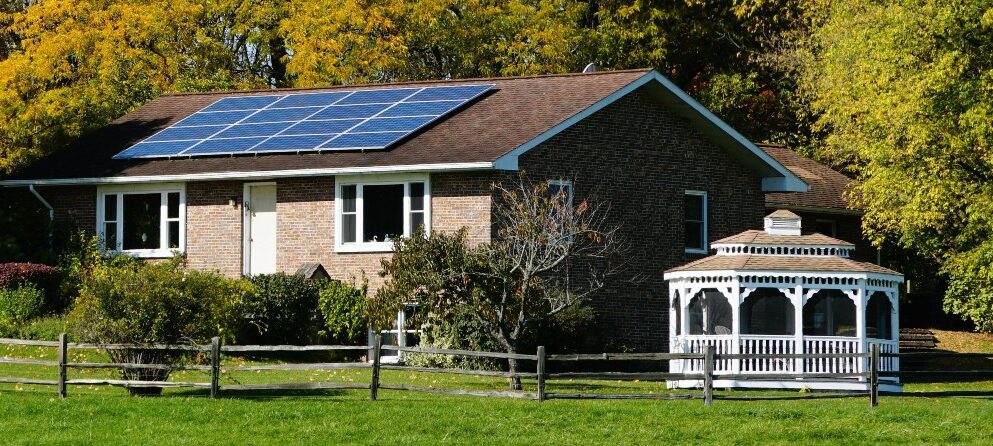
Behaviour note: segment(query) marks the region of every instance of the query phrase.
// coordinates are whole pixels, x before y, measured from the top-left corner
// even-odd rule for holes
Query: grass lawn
[[[708,409],[700,400],[554,400],[541,403],[525,400],[452,396],[381,390],[379,401],[368,401],[368,391],[356,390],[267,394],[256,390],[211,401],[202,391],[168,390],[168,397],[134,398],[118,387],[70,386],[68,400],[57,399],[54,387],[0,385],[0,444],[160,444],[506,444],[549,445],[590,444],[802,444],[993,444],[993,382],[908,383],[905,396],[883,396],[878,408],[870,408],[866,398],[778,401],[717,401]],[[222,384],[302,381],[368,382],[368,369],[319,372],[234,372],[223,375]],[[382,381],[422,386],[503,389],[506,381],[498,379],[392,371],[383,371]],[[668,392],[662,383],[576,382],[550,382],[550,392]],[[0,363],[0,374],[51,379],[52,369]],[[0,355],[51,359],[51,349],[0,346]],[[990,390],[990,396],[932,397],[912,393],[953,390]],[[71,371],[70,378],[113,376],[111,370]],[[206,381],[203,372],[179,372],[171,379],[186,381]],[[72,361],[101,360],[96,353],[82,353]],[[260,363],[237,358],[227,358],[226,365]],[[975,351],[984,351],[987,346],[962,340]],[[718,392],[725,395],[756,394],[752,392]]]

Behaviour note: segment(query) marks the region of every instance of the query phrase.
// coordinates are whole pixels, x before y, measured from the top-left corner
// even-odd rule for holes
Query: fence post
[[[872,408],[878,406],[879,369],[880,363],[880,348],[879,344],[870,344],[870,374],[869,378],[870,382],[870,404]]]
[[[210,398],[218,398],[220,388],[219,384],[220,362],[220,341],[219,337],[213,337],[211,340],[211,371],[210,394]]]
[[[704,366],[703,370],[704,376],[704,398],[706,406],[711,406],[713,399],[713,374],[715,362],[715,346],[711,345],[706,345],[704,348]]]
[[[537,346],[537,364],[536,368],[537,378],[538,398],[539,402],[543,402],[545,399],[545,360],[546,358],[544,346]]]
[[[61,333],[59,337],[58,358],[58,391],[60,398],[66,398],[67,394],[67,387],[66,383],[67,379],[67,365],[68,361],[67,346],[67,338],[65,333]]]
[[[382,338],[381,334],[376,334],[373,347],[373,352],[372,379],[370,387],[370,400],[374,401],[377,400],[378,392],[381,357],[381,346]]]

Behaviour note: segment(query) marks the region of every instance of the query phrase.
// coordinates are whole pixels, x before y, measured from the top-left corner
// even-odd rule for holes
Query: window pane
[[[418,183],[410,183],[411,206],[411,210],[424,210],[424,183]]]
[[[117,250],[117,223],[105,223],[104,227],[104,231],[105,249],[110,251]]]
[[[168,224],[169,240],[168,247],[171,249],[179,249],[180,230],[179,221],[170,221]]]
[[[703,249],[702,230],[702,223],[700,222],[686,221],[685,226],[685,247],[689,249]]]
[[[395,185],[369,185],[363,186],[363,233],[364,241],[386,241],[403,235],[404,223],[403,207],[404,185],[399,184]]]
[[[117,195],[104,195],[104,221],[117,221]]]
[[[179,218],[179,211],[180,195],[177,191],[173,193],[168,193],[168,218]]]
[[[356,192],[357,186],[353,185],[342,186],[342,212],[356,212]]]
[[[411,214],[411,230],[412,232],[424,225],[424,212],[415,212]]]
[[[703,221],[703,201],[704,197],[700,195],[685,194],[684,196],[685,208],[685,219],[689,221]]]
[[[835,229],[835,225],[833,220],[816,220],[815,223],[815,232],[832,237],[836,236]]]
[[[353,243],[357,240],[356,231],[356,220],[357,216],[354,214],[347,214],[342,216],[342,231],[343,243]]]
[[[132,194],[124,195],[124,203],[123,240],[125,250],[136,249],[160,249],[161,199],[161,194],[157,193],[150,194]]]

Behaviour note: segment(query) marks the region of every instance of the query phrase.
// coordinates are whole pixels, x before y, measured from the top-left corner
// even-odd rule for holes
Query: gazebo
[[[717,354],[819,354],[868,352],[871,344],[879,344],[881,353],[897,353],[899,348],[898,287],[903,280],[901,273],[873,264],[849,259],[855,247],[850,243],[820,234],[801,234],[801,218],[792,212],[780,210],[765,217],[765,231],[751,230],[713,242],[716,254],[667,271],[663,274],[669,285],[670,313],[670,351],[677,353],[699,353],[708,345],[714,346]],[[715,379],[714,386],[732,388],[804,388],[828,390],[866,390],[869,384],[865,378],[817,378],[803,375],[835,373],[862,373],[868,369],[867,359],[839,358],[792,358],[722,359],[715,364],[715,373],[728,375],[795,374],[797,378],[772,380],[746,379]],[[702,365],[700,360],[672,360],[669,369],[675,373],[699,373]],[[880,381],[880,390],[898,391],[903,388],[896,377],[883,377]],[[880,371],[899,371],[898,358],[883,356]],[[696,380],[670,381],[670,387],[697,387],[703,384]]]

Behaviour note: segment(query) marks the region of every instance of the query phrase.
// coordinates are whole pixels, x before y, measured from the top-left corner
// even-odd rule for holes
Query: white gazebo
[[[664,276],[669,284],[670,312],[670,351],[677,353],[700,353],[706,345],[714,345],[717,354],[819,354],[868,352],[871,344],[879,344],[881,353],[898,353],[899,343],[898,310],[898,286],[904,280],[900,273],[874,264],[856,261],[848,258],[855,248],[852,244],[820,234],[801,234],[801,218],[789,211],[779,210],[765,217],[765,231],[751,230],[712,243],[716,254],[667,271]],[[772,380],[714,379],[715,387],[764,388],[803,388],[831,390],[867,390],[868,384],[864,378],[826,379],[802,375],[837,373],[862,373],[868,369],[867,358],[806,358],[722,359],[715,364],[715,373],[743,377],[750,374],[795,374],[797,378]],[[672,360],[669,369],[675,373],[698,373],[703,365],[701,360]],[[880,377],[880,390],[898,391],[903,388],[896,377]],[[898,358],[883,356],[880,371],[899,371]],[[702,383],[696,380],[670,381],[670,387],[699,387]]]

